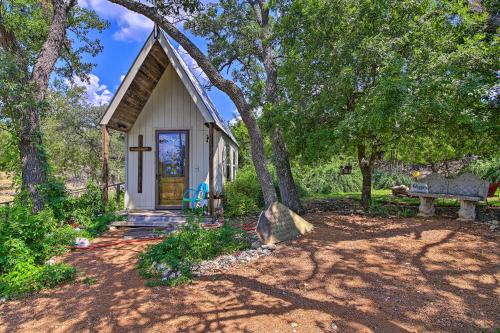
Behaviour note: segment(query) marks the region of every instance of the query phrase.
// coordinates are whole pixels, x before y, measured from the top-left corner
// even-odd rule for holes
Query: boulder
[[[292,211],[287,207],[280,203],[274,202],[268,209],[260,214],[256,229],[257,234],[264,245],[273,244],[293,239],[300,235],[303,235],[313,230],[313,225],[308,222],[297,214]]]
[[[408,196],[409,189],[407,186],[403,185],[399,185],[392,187],[392,195],[395,196],[401,197],[404,196]]]

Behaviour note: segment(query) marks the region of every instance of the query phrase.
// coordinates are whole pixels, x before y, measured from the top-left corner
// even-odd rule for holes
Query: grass
[[[419,198],[401,197],[396,197],[392,195],[392,191],[389,189],[379,189],[381,190],[372,189],[372,198],[374,202],[380,204],[385,203],[405,205],[419,205]],[[361,192],[349,192],[347,193],[335,193],[323,195],[318,195],[308,196],[305,200],[322,199],[330,199],[345,198],[361,200]],[[435,206],[453,206],[460,207],[460,202],[456,199],[437,198],[435,202]],[[488,206],[500,207],[500,190],[497,190],[495,197],[491,197],[487,199]],[[485,206],[486,202],[479,202],[478,206]]]

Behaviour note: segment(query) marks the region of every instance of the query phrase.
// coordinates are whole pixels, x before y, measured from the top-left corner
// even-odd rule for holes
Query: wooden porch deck
[[[120,214],[127,217],[125,221],[116,221],[111,223],[110,226],[121,227],[170,227],[175,228],[187,221],[188,215],[181,210],[132,210],[128,211],[122,211]],[[210,222],[211,218],[206,216],[205,222]]]

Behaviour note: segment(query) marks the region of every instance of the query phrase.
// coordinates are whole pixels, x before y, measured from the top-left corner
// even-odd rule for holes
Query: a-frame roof
[[[102,117],[100,123],[116,130],[126,132],[132,127],[168,65],[172,65],[207,123],[213,123],[230,138],[233,142],[237,144],[236,140],[203,87],[168,39],[167,35],[160,29],[157,36],[152,32],[146,41],[142,49],[132,65]]]

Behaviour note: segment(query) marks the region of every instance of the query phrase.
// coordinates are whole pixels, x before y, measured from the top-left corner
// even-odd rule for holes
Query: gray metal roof
[[[182,58],[176,48],[173,46],[167,33],[161,29],[160,29],[166,40],[173,52],[179,63],[181,64],[182,68],[190,80],[204,104],[214,120],[215,123],[234,143],[239,144],[224,120],[221,116],[213,102],[200,82],[196,76]]]

